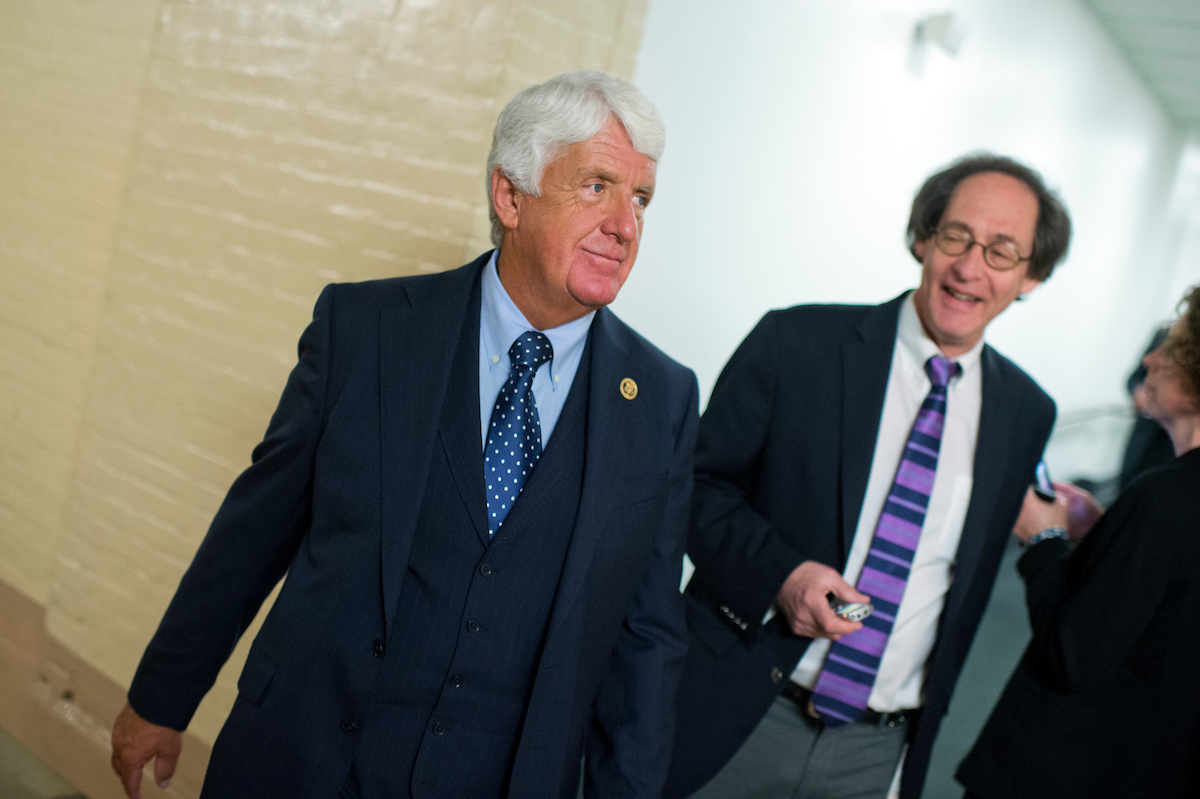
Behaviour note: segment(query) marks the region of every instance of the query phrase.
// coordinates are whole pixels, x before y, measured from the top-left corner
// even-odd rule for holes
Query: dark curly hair
[[[1056,265],[1066,254],[1071,234],[1071,222],[1065,206],[1056,193],[1048,189],[1038,172],[1010,158],[987,153],[976,153],[961,158],[928,179],[914,198],[906,234],[906,242],[913,257],[920,261],[915,251],[915,243],[929,238],[935,232],[948,205],[954,190],[963,179],[979,173],[996,172],[1014,177],[1028,186],[1037,199],[1039,210],[1028,273],[1029,277],[1041,281],[1048,279]]]
[[[1180,303],[1180,325],[1174,329],[1163,346],[1162,353],[1165,358],[1180,370],[1193,397],[1200,399],[1200,285],[1196,285],[1189,290]]]

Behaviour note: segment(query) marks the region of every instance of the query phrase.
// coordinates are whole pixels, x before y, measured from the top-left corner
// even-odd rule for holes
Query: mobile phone
[[[869,602],[865,603],[845,602],[831,593],[827,595],[830,606],[837,615],[849,621],[858,622],[866,618],[872,613],[874,609],[873,605]]]
[[[1055,502],[1056,492],[1049,476],[1048,470],[1044,461],[1039,461],[1035,469],[1035,481],[1033,485],[1034,493],[1042,500],[1050,503]]]

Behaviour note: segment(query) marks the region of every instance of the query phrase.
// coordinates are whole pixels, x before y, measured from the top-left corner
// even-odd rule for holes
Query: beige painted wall
[[[0,578],[42,604],[47,602],[100,316],[108,267],[143,80],[147,70],[160,0],[126,0],[106,3],[63,0],[0,0],[0,225]]]
[[[648,0],[73,0],[0,0],[0,229],[0,580],[43,607],[50,638],[92,669],[123,688],[225,491],[266,427],[316,296],[325,283],[450,269],[488,248],[483,168],[495,115],[516,90],[564,70],[596,67],[631,76]],[[196,717],[191,731],[211,742],[232,702],[245,643]]]

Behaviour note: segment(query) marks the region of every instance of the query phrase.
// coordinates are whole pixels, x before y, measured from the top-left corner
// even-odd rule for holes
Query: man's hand
[[[127,794],[132,799],[140,799],[140,789],[143,767],[152,759],[157,758],[154,769],[154,778],[158,787],[165,790],[169,786],[181,751],[182,733],[173,729],[153,724],[139,716],[127,703],[114,723],[112,734],[112,766],[120,778]]]
[[[835,640],[862,627],[861,622],[851,622],[841,618],[830,608],[826,594],[831,593],[846,602],[869,602],[871,598],[861,593],[844,581],[840,573],[828,566],[814,561],[805,561],[791,573],[777,594],[776,603],[786,618],[792,632],[797,635],[812,638],[824,637]]]

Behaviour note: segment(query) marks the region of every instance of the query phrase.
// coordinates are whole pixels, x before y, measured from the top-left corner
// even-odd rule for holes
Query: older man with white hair
[[[239,637],[278,580],[287,578],[247,658],[234,707],[214,747],[203,796],[251,798],[574,797],[583,759],[587,796],[653,797],[662,791],[673,730],[675,690],[687,640],[679,587],[697,421],[696,379],[607,311],[634,263],[664,141],[663,126],[653,106],[629,83],[598,72],[565,74],[521,92],[500,114],[487,167],[495,250],[454,272],[326,287],[300,343],[300,357],[252,464],[234,483],[143,657],[113,734],[113,763],[131,797],[138,797],[142,768],[153,759],[160,786],[172,776],[183,730]]]

